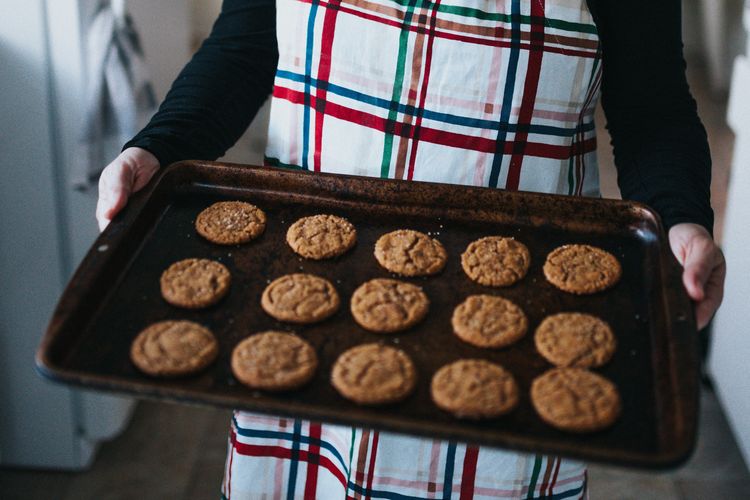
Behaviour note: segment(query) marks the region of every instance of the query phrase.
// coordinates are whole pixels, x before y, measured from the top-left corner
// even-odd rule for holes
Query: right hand
[[[159,162],[155,156],[147,150],[136,147],[126,149],[102,171],[99,181],[99,194],[96,212],[96,216],[100,231],[104,230],[115,215],[121,211],[127,203],[130,196],[144,187],[154,175],[159,168]]]

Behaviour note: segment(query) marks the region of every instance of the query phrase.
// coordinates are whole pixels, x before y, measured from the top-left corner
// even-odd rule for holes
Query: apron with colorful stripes
[[[280,57],[274,87],[266,155],[267,164],[316,171],[588,196],[598,195],[594,114],[601,78],[600,46],[596,28],[584,0],[277,0],[277,33]],[[234,412],[222,493],[229,499],[292,498],[342,499],[347,498],[577,498],[586,497],[586,466],[569,460],[355,428]]]

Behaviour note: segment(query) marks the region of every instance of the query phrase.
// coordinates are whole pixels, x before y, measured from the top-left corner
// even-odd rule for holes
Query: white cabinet
[[[728,111],[728,121],[736,136],[726,212],[722,246],[728,263],[728,272],[724,302],[714,320],[709,369],[721,402],[744,457],[746,464],[750,463],[750,363],[750,272],[750,40],[746,55],[737,58],[734,67]],[[750,34],[750,0],[745,6],[744,19],[746,29]]]

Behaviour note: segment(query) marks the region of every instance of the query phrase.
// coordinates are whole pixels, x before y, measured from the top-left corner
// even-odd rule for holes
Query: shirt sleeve
[[[602,104],[608,121],[607,127],[611,135],[622,198],[645,202],[658,212],[667,228],[682,222],[697,223],[712,231],[713,213],[710,202],[711,161],[706,133],[697,114],[696,104],[686,81],[681,30],[681,0],[633,1],[587,0],[598,29],[602,46],[603,77],[602,86]]]
[[[246,129],[272,90],[278,55],[275,27],[275,0],[224,0],[220,14],[213,27],[210,35],[175,80],[164,101],[146,127],[122,148],[135,146],[146,149],[156,156],[162,166],[184,159],[198,159],[213,160],[223,155],[236,141]]]

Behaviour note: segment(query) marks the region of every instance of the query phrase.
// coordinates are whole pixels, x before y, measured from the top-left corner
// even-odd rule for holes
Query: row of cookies
[[[577,244],[558,247],[548,255],[543,268],[544,274],[548,281],[560,289],[573,294],[589,294],[602,291],[614,285],[620,278],[622,270],[618,260],[610,253],[596,247]],[[514,284],[525,276],[530,266],[530,252],[524,244],[511,237],[487,236],[470,243],[461,256],[462,268],[471,279],[485,286],[502,287]],[[402,229],[382,235],[375,244],[374,255],[382,267],[396,274],[412,277],[436,274],[444,268],[448,253],[438,240],[418,231]],[[323,214],[301,218],[289,227],[286,237],[288,245],[302,257],[318,260],[339,256],[351,249],[356,243],[356,229],[348,220],[334,215]],[[215,203],[201,212],[196,219],[196,230],[202,236],[215,244],[232,245],[249,242],[259,236],[265,229],[267,217],[260,208],[246,202],[232,201]]]

